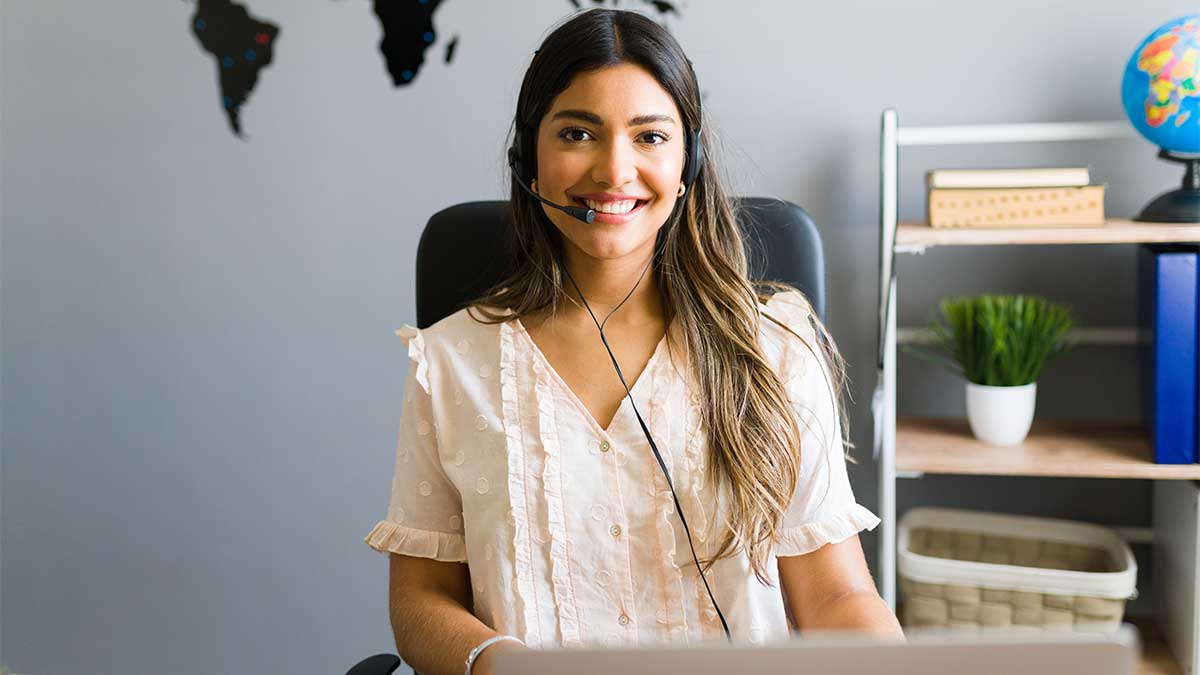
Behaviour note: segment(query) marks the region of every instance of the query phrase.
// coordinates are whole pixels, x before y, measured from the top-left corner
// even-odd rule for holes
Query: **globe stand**
[[[1183,163],[1186,167],[1181,188],[1163,193],[1150,202],[1134,220],[1144,222],[1193,223],[1200,224],[1200,154],[1189,154],[1177,153],[1161,148],[1157,156],[1165,160]]]

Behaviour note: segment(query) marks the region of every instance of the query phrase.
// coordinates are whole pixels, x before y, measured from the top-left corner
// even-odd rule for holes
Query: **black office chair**
[[[506,277],[512,242],[506,234],[509,230],[508,201],[481,201],[455,205],[432,215],[424,230],[417,250],[416,277],[417,325],[423,329],[456,312]],[[819,233],[809,214],[796,204],[776,199],[748,197],[733,200],[738,221],[746,235],[746,249],[750,267],[750,278],[789,283],[803,292],[823,322],[825,317],[825,275],[823,249]],[[354,666],[346,675],[389,675],[399,667],[400,659],[390,654],[380,654],[365,659]]]

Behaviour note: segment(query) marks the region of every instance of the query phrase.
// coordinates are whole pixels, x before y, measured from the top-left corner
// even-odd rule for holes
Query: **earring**
[[[678,191],[677,194],[678,197],[683,197],[687,189],[687,187],[685,184],[681,183]]]
[[[531,183],[531,188],[534,193],[538,193],[537,180],[538,179],[533,179]]]

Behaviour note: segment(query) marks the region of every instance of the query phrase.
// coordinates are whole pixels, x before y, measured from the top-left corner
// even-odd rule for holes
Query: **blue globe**
[[[1155,145],[1172,152],[1185,154],[1200,153],[1200,14],[1189,14],[1169,21],[1151,32],[1133,52],[1125,69],[1122,85],[1122,101],[1127,117],[1140,134]]]

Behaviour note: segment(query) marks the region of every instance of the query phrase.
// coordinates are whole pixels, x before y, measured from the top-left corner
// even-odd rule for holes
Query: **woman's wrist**
[[[496,654],[507,649],[525,649],[524,643],[517,638],[505,635],[499,635],[484,641],[477,646],[468,657],[465,675],[492,675],[494,658]]]

